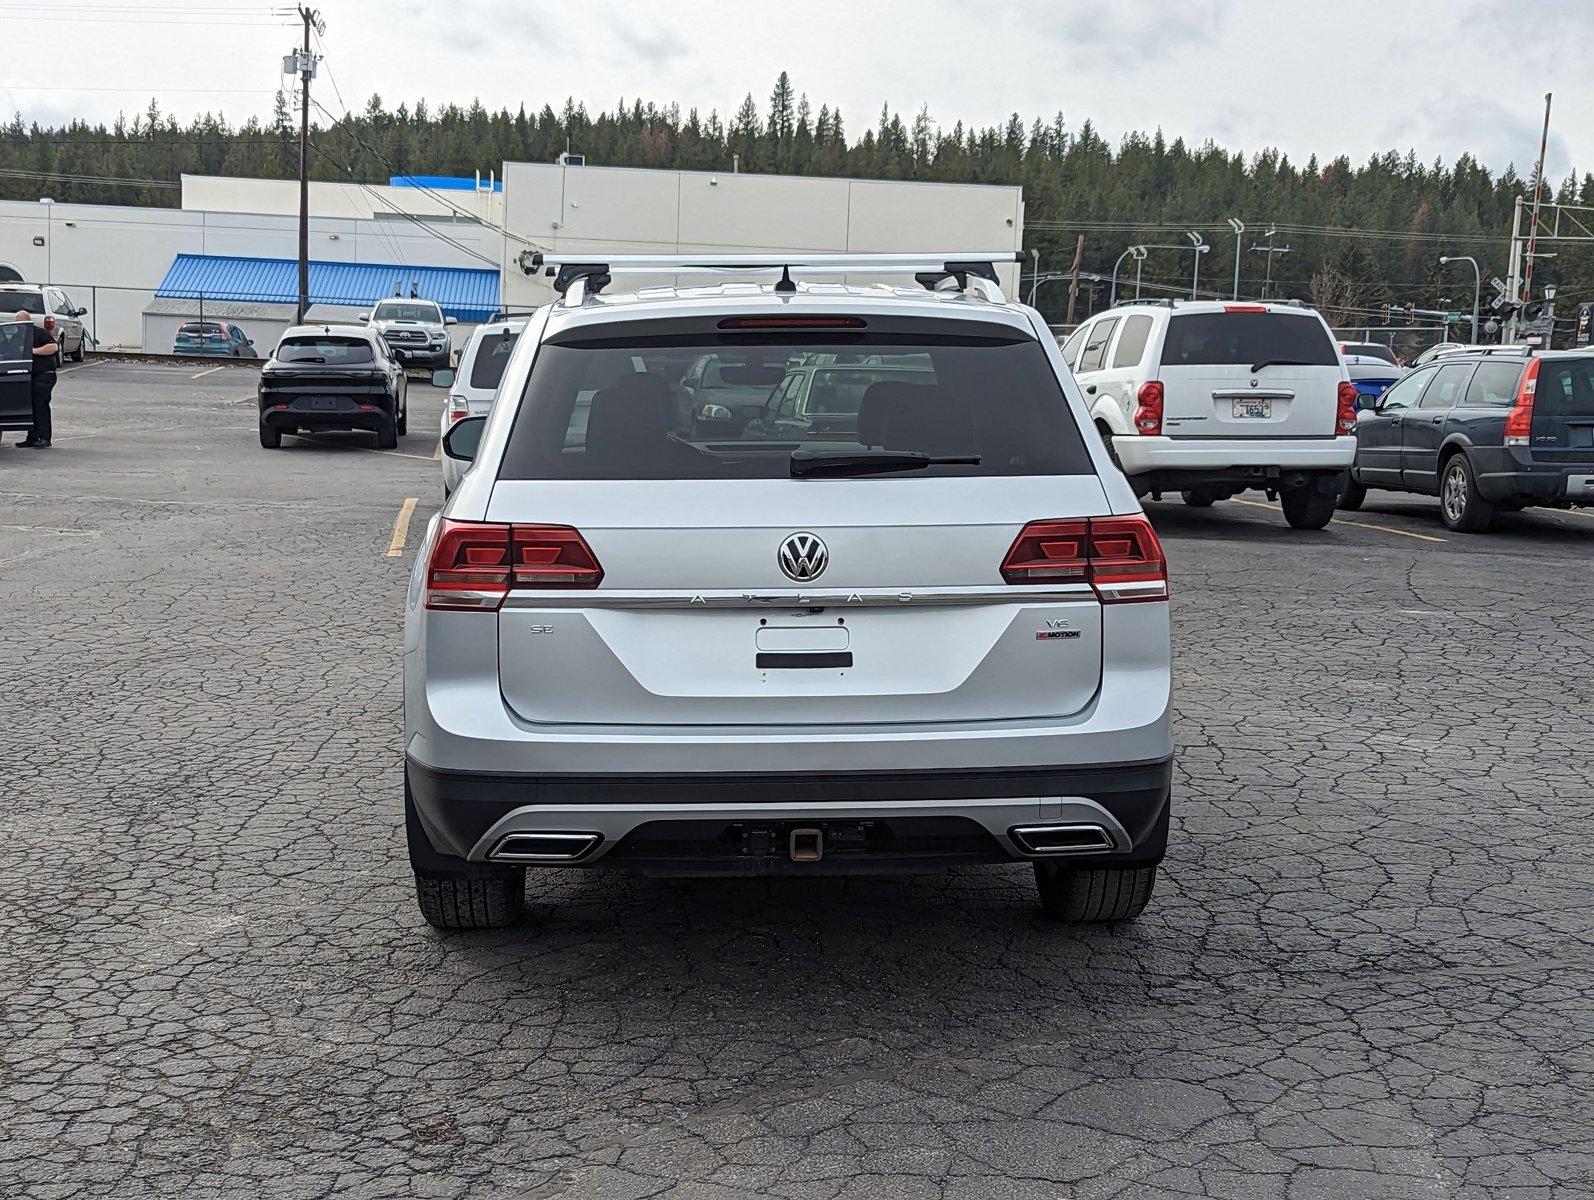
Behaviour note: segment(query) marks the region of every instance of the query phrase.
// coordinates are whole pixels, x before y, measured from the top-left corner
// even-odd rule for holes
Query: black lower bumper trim
[[[1153,862],[1161,859],[1166,843],[1173,762],[1171,758],[1148,762],[1074,767],[775,775],[746,774],[593,776],[589,775],[528,776],[439,771],[407,759],[406,789],[435,854],[462,858],[498,820],[515,809],[538,806],[588,806],[714,804],[734,806],[752,817],[765,804],[860,803],[1050,796],[1088,798],[1109,811],[1131,837],[1131,850],[1099,857],[1101,862]]]

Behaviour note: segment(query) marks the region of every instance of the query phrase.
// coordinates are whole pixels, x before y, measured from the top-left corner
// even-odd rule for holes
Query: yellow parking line
[[[400,556],[404,549],[410,524],[418,498],[406,498],[395,521],[394,530],[387,553],[389,557]]]
[[[1448,539],[1432,535],[1417,533],[1386,526],[1345,519],[1336,515],[1332,522],[1353,527],[1383,532],[1418,540],[1435,543],[1446,543]],[[1230,498],[1232,503],[1272,510],[1277,506],[1267,503],[1235,498]]]
[[[224,365],[218,365],[194,374],[189,377],[192,379],[197,379],[205,376],[225,369]]]
[[[1422,534],[1389,527],[1342,519],[1336,516],[1332,523],[1349,525],[1358,528],[1380,531],[1423,541],[1435,543],[1446,543],[1448,539],[1432,535]]]
[[[440,460],[443,456],[443,446],[441,440],[440,440],[437,445],[432,456],[431,456],[433,460]]]

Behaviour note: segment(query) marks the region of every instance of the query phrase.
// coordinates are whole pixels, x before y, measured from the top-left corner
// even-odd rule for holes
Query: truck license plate
[[[1255,400],[1236,400],[1232,402],[1232,414],[1235,419],[1266,419],[1271,417],[1271,399],[1259,399]]]

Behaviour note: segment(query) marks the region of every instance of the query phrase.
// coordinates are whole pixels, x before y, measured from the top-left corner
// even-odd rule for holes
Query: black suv
[[[258,387],[260,445],[271,450],[280,447],[282,436],[308,430],[368,430],[376,432],[381,449],[395,449],[399,437],[407,433],[407,377],[382,338],[372,331],[357,325],[290,326],[262,370]]]
[[[1514,511],[1530,505],[1558,507],[1594,504],[1594,351],[1533,352],[1519,347],[1449,352],[1398,381],[1357,418],[1357,452],[1338,506],[1359,509],[1368,488],[1377,487],[1439,496],[1442,521],[1450,529],[1467,532],[1486,530],[1496,510]]]

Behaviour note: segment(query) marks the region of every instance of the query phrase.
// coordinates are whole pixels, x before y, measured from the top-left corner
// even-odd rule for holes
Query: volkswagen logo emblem
[[[782,542],[778,556],[778,562],[784,574],[794,581],[801,583],[812,581],[822,574],[828,565],[828,551],[823,541],[817,536],[808,532],[798,532],[789,536]]]

